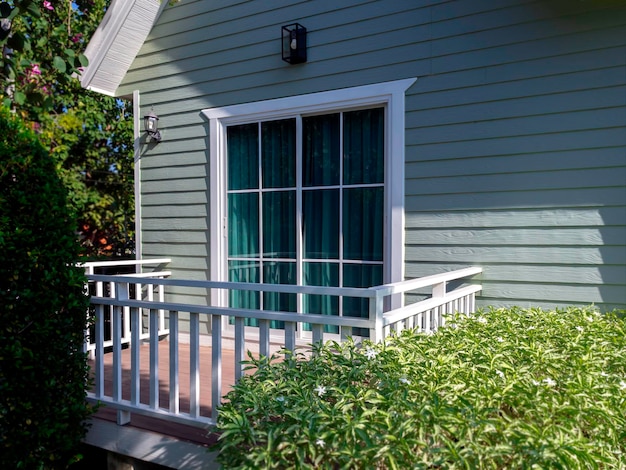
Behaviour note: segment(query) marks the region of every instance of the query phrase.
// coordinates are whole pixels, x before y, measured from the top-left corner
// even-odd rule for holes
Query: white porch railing
[[[88,262],[81,265],[85,270],[85,274],[89,275],[102,274],[102,271],[132,268],[137,271],[142,266],[156,266],[170,263],[171,259],[165,258],[163,259],[133,260]],[[165,299],[164,286],[138,282],[133,284],[133,296],[137,299],[146,299],[150,301],[157,299],[162,303]],[[106,282],[98,281],[89,283],[89,294],[94,297],[116,297],[116,286],[114,282]],[[103,348],[113,347],[113,307],[101,311],[105,327],[102,332],[104,337]],[[127,344],[131,341],[130,318],[129,307],[124,307],[122,311],[122,323],[121,344]],[[128,273],[123,275],[130,277],[143,278],[165,278],[171,275],[171,271],[156,271],[147,273]],[[89,353],[90,358],[95,358],[94,353],[96,348],[95,337],[91,332],[87,331],[84,346],[84,351]],[[169,334],[169,330],[165,327],[165,310],[159,310],[159,337]],[[149,337],[147,326],[142,323],[145,317],[141,316],[139,325],[140,339],[143,340]]]
[[[473,313],[475,308],[475,296],[481,289],[480,285],[471,284],[448,291],[448,283],[469,278],[483,271],[478,266],[437,275],[369,288],[344,288],[238,283],[168,279],[157,273],[159,277],[141,278],[129,276],[88,275],[89,282],[95,285],[109,283],[112,295],[99,295],[98,290],[90,300],[95,312],[95,338],[88,338],[89,347],[95,349],[95,389],[87,395],[90,399],[104,403],[118,410],[118,424],[129,423],[131,412],[157,417],[170,421],[202,426],[215,423],[222,396],[222,365],[225,340],[231,341],[234,352],[235,380],[244,374],[242,362],[253,341],[258,344],[258,353],[269,356],[273,341],[292,352],[299,345],[326,340],[332,335],[334,339],[350,336],[354,328],[367,330],[372,340],[379,341],[392,331],[413,327],[431,332],[443,324],[443,315],[454,312]],[[207,305],[196,305],[166,302],[162,296],[157,299],[138,296],[137,292],[161,291],[164,286],[203,289],[207,294],[211,289],[285,293],[301,295],[310,294],[369,299],[369,314],[366,318],[231,308]],[[189,412],[180,411],[180,362],[179,345],[184,335],[180,332],[181,314],[189,318]],[[169,331],[169,406],[165,409],[158,404],[162,385],[159,380],[159,339],[164,331]],[[111,312],[111,350],[113,366],[112,393],[105,394],[104,360],[106,343],[104,338],[105,318]],[[201,320],[210,325],[211,377],[200,377],[200,343],[205,338],[200,335]],[[141,375],[139,366],[142,337],[149,341],[149,399],[146,404],[140,400]],[[384,313],[383,306],[400,295],[424,288],[431,289],[429,298]],[[122,399],[122,345],[126,334],[130,340],[130,399]],[[200,404],[200,380],[210,380],[210,415],[202,415]],[[245,326],[248,319],[258,320],[258,327],[253,330]],[[284,328],[280,330],[269,327],[272,321],[283,321]],[[327,326],[334,326],[340,335],[324,332]],[[148,327],[145,333],[140,319],[148,316]],[[169,328],[162,324],[164,313],[168,316]],[[310,332],[303,332],[305,323]]]

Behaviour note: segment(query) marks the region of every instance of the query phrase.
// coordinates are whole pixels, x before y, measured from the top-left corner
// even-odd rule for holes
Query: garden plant
[[[225,468],[484,469],[626,469],[626,321],[615,313],[602,315],[592,307],[566,309],[546,310],[535,308],[489,308],[470,316],[456,315],[447,318],[447,325],[431,335],[407,330],[380,343],[330,342],[317,348],[311,356],[296,352],[282,360],[274,358],[249,359],[250,372],[235,386],[221,406],[217,427],[219,459]]]
[[[5,108],[0,108],[0,249],[3,258],[0,264],[0,419],[0,469],[35,469],[64,468],[77,457],[77,448],[86,432],[85,420],[91,412],[85,400],[88,374],[87,358],[82,349],[87,319],[88,298],[84,292],[85,279],[83,270],[77,266],[79,246],[75,236],[75,221],[67,207],[66,193],[56,173],[54,162],[35,135]]]

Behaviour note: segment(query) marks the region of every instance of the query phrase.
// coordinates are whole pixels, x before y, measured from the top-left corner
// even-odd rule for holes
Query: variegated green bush
[[[222,406],[217,427],[219,458],[225,468],[242,468],[517,469],[626,469],[626,321],[613,314],[601,315],[591,307],[548,311],[532,308],[486,309],[470,317],[455,315],[437,333],[429,335],[410,331],[388,338],[384,344],[326,343],[310,359],[298,353],[283,361],[250,359],[249,366],[257,370],[237,383]]]

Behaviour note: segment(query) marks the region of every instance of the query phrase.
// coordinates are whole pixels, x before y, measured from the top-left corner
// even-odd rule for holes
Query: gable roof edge
[[[90,40],[84,53],[90,62],[80,76],[81,85],[87,89],[111,96],[116,96],[116,91],[164,8],[169,4],[166,0],[113,0],[106,12],[100,24]],[[116,50],[116,42],[125,36],[123,48]],[[132,30],[132,40],[126,33]],[[134,21],[128,21],[132,15]]]

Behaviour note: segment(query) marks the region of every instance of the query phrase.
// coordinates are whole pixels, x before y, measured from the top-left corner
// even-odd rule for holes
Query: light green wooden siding
[[[558,305],[593,302],[605,308],[626,304],[626,11],[623,2],[591,1],[460,0],[444,2],[420,0],[339,1],[255,1],[183,0],[165,10],[119,90],[124,94],[140,89],[143,110],[153,105],[161,120],[163,142],[152,148],[144,147],[142,159],[143,257],[171,256],[176,277],[207,278],[209,273],[208,126],[199,113],[202,109],[418,76],[406,99],[406,277],[416,277],[470,265],[484,266],[482,304]],[[298,21],[309,29],[308,63],[291,67],[280,59],[280,26]]]

